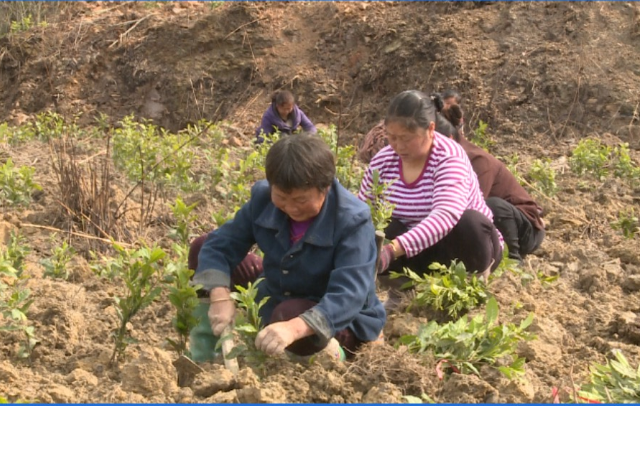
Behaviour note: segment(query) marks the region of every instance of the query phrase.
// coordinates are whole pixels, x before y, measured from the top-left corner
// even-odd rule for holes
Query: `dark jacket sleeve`
[[[300,120],[300,124],[303,130],[303,131],[315,134],[317,130],[314,124],[313,124],[302,110],[300,110],[301,117]]]
[[[375,242],[375,232],[370,216],[367,212],[362,211],[356,215],[351,227],[343,232],[335,245],[334,265],[325,294],[316,306],[300,315],[321,338],[328,340],[338,332],[350,325],[363,308],[367,301],[366,297],[373,279],[377,254]]]
[[[238,211],[233,219],[227,222],[208,236],[202,247],[198,257],[198,267],[193,279],[193,284],[201,284],[205,290],[210,290],[215,287],[230,287],[230,275],[235,268],[244,258],[255,243],[253,231],[252,211],[257,201],[253,197],[264,195],[258,182],[252,189],[251,199]]]

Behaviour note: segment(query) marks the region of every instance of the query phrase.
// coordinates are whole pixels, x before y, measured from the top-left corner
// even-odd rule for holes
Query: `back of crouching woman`
[[[194,283],[202,285],[209,294],[208,318],[202,318],[200,332],[210,327],[210,335],[218,337],[233,320],[237,308],[230,294],[231,275],[246,266],[249,250],[255,243],[263,251],[262,272],[256,301],[270,297],[260,312],[264,327],[257,336],[256,347],[266,353],[273,355],[288,351],[296,355],[307,356],[325,349],[337,358],[350,357],[363,343],[378,340],[386,320],[385,310],[376,294],[374,278],[377,254],[374,231],[368,206],[346,190],[336,179],[334,156],[325,142],[314,134],[284,136],[270,148],[266,157],[266,181],[257,182],[252,189],[250,201],[243,206],[232,220],[192,244],[192,255],[198,254]],[[201,354],[195,360],[211,359]]]

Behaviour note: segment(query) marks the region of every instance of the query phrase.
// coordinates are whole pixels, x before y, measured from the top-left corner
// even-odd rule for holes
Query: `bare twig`
[[[112,44],[108,46],[108,48],[112,48],[113,47],[117,44],[122,42],[124,37],[125,37],[143,21],[150,17],[154,15],[154,13],[152,13],[142,18],[135,21],[134,25],[133,25],[127,30],[124,33],[120,34],[119,38],[113,42],[112,43]]]
[[[70,234],[76,236],[90,239],[100,241],[106,243],[115,243],[121,246],[131,248],[135,245],[132,244],[121,242],[111,239],[106,239],[92,235],[87,234],[73,231],[67,231],[60,229],[48,226],[34,224],[28,223],[21,223],[21,227],[31,227],[35,228],[48,230],[63,233]]]
[[[228,34],[224,37],[225,40],[238,31],[243,28],[259,21],[263,19],[262,18],[258,18],[250,22],[244,24],[240,26]]]

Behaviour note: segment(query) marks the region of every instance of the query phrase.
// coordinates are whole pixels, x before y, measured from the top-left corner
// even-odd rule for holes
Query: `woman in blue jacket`
[[[261,124],[256,130],[256,143],[263,143],[263,135],[268,135],[273,133],[277,130],[284,134],[289,135],[293,133],[300,127],[306,132],[313,133],[317,132],[316,128],[301,109],[295,103],[294,95],[288,91],[279,91],[273,94],[271,104],[263,115]]]
[[[287,351],[304,356],[318,352],[325,348],[341,355],[354,353],[362,343],[378,340],[386,319],[385,310],[375,292],[374,274],[377,254],[374,229],[368,206],[342,187],[335,177],[334,157],[327,144],[317,136],[303,134],[283,137],[271,147],[266,157],[265,168],[267,180],[256,183],[252,189],[250,201],[241,208],[233,219],[208,235],[199,252],[197,267],[193,280],[209,293],[208,318],[202,317],[203,328],[210,326],[209,335],[219,336],[235,315],[235,303],[230,297],[231,275],[246,257],[254,243],[264,252],[262,281],[259,285],[257,300],[270,297],[260,312],[265,327],[257,336],[256,347],[268,354],[278,354]]]

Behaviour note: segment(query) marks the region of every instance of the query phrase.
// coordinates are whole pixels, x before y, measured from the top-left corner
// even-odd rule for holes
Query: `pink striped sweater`
[[[465,152],[458,143],[436,132],[432,150],[426,165],[418,179],[409,185],[403,180],[401,159],[389,145],[379,151],[371,161],[363,179],[358,196],[362,200],[370,199],[373,171],[378,170],[380,177],[380,183],[391,183],[385,194],[387,201],[395,206],[392,216],[406,225],[410,230],[397,238],[408,257],[412,257],[443,239],[455,226],[465,210],[470,209],[478,211],[493,221],[493,214],[486,204],[479,186],[477,177]],[[501,246],[503,241],[500,235]]]

